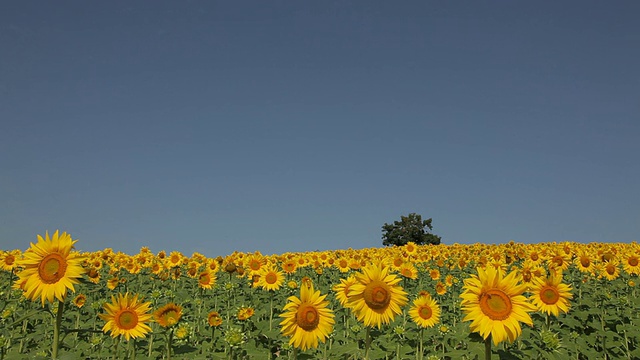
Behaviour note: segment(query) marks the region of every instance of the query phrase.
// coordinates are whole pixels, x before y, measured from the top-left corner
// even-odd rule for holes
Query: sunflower
[[[261,255],[256,254],[249,256],[246,263],[249,271],[250,275],[258,274],[262,268],[266,263],[266,259]]]
[[[101,278],[100,274],[97,269],[93,268],[90,268],[86,273],[89,279],[92,283],[97,284],[100,282],[100,278]]]
[[[207,319],[208,323],[211,327],[218,327],[222,324],[223,320],[219,313],[216,311],[211,311],[208,315]]]
[[[259,272],[260,278],[259,283],[262,288],[266,290],[279,290],[282,286],[285,279],[284,274],[280,271],[273,265],[267,265]]]
[[[191,329],[188,323],[183,323],[177,327],[174,333],[174,336],[179,340],[183,340],[188,337],[190,332],[191,332]]]
[[[123,334],[127,341],[131,338],[144,337],[146,333],[150,332],[151,328],[145,323],[151,320],[150,308],[151,302],[142,303],[138,298],[138,295],[132,296],[127,292],[125,295],[119,294],[117,300],[113,295],[111,298],[111,303],[104,304],[104,310],[108,313],[99,315],[106,323],[103,328],[103,332],[111,331],[111,337],[116,337]]]
[[[439,306],[435,300],[427,293],[420,296],[413,301],[413,306],[408,312],[413,321],[419,326],[424,328],[428,327],[432,327],[439,322],[441,311]]]
[[[213,272],[208,269],[206,269],[198,275],[198,285],[200,288],[207,289],[212,289],[213,285],[215,285],[216,280],[216,276]]]
[[[535,279],[534,284],[529,291],[532,293],[531,302],[537,307],[539,311],[549,314],[553,314],[557,317],[560,311],[564,313],[568,313],[570,304],[568,299],[572,298],[571,289],[570,285],[564,284],[562,282],[562,273],[552,271],[548,277]]]
[[[348,260],[345,258],[340,258],[337,263],[338,268],[340,272],[345,273],[349,271],[350,269]]]
[[[237,314],[237,319],[241,321],[245,321],[251,317],[255,314],[255,310],[251,307],[243,306],[238,309]]]
[[[594,269],[594,262],[590,259],[594,256],[589,253],[583,250],[584,251],[579,252],[575,258],[574,263],[580,272],[587,273],[593,273]]]
[[[382,323],[387,324],[392,321],[394,317],[402,312],[401,307],[407,303],[407,293],[398,284],[402,279],[393,274],[389,274],[389,268],[383,265],[371,264],[362,269],[361,273],[356,274],[357,283],[350,287],[348,296],[349,300],[348,305],[353,311],[359,321],[363,322],[365,326],[377,326],[379,329]]]
[[[441,276],[439,269],[430,269],[429,271],[429,275],[431,279],[435,281],[435,280],[439,280]]]
[[[116,277],[107,280],[107,288],[111,290],[114,290],[120,283],[120,279]]]
[[[325,300],[326,295],[320,295],[320,291],[314,291],[313,284],[309,281],[303,281],[300,287],[300,298],[294,296],[290,296],[287,303],[283,309],[285,311],[279,316],[285,319],[280,324],[282,327],[281,331],[284,336],[291,337],[289,344],[297,348],[304,350],[318,347],[318,340],[324,343],[326,339],[333,330],[334,320],[334,315],[331,309],[328,308],[329,301]]]
[[[619,277],[620,273],[620,270],[618,262],[614,260],[611,260],[601,265],[600,276],[605,278],[610,281],[614,280]]]
[[[297,264],[293,259],[292,261],[291,259],[286,261],[281,264],[283,271],[288,274],[294,274],[297,268]]]
[[[0,251],[0,269],[10,272],[14,270],[17,265],[17,260],[21,255],[20,250],[14,250],[12,251]]]
[[[415,243],[413,242],[408,242],[408,243],[404,245],[404,251],[407,255],[411,256],[416,254],[417,252],[417,247]]]
[[[567,270],[571,262],[571,257],[567,255],[562,251],[557,251],[549,256],[547,260],[547,265],[549,269],[557,269],[563,271]]]
[[[409,262],[405,262],[398,270],[399,274],[404,277],[407,278],[416,280],[418,276],[418,272],[416,268],[412,263]]]
[[[490,335],[495,345],[507,339],[512,343],[522,332],[519,321],[532,326],[532,320],[528,312],[535,311],[535,307],[529,303],[523,293],[526,289],[526,285],[518,284],[516,271],[511,272],[505,278],[501,269],[489,266],[485,269],[477,268],[478,274],[464,280],[463,292],[460,296],[462,309],[466,314],[464,321],[472,321],[469,328],[474,332],[478,332],[486,340]]]
[[[177,251],[172,251],[169,257],[166,261],[166,265],[170,268],[179,266],[183,263],[184,259],[184,255],[181,252]]]
[[[348,295],[350,287],[356,283],[357,283],[357,279],[354,275],[350,275],[347,279],[340,279],[340,284],[333,286],[332,290],[336,292],[336,297],[340,303],[344,307],[348,307]]]
[[[176,324],[180,319],[182,315],[182,307],[172,302],[171,302],[158,309],[154,312],[153,316],[155,320],[160,326],[165,327],[170,327]]]
[[[442,296],[442,295],[446,294],[447,290],[447,286],[443,283],[440,281],[438,281],[435,286],[435,290],[437,294]]]
[[[31,243],[31,247],[23,253],[23,258],[18,261],[18,266],[24,269],[18,273],[19,278],[18,283],[22,284],[25,297],[33,301],[40,298],[44,307],[45,301],[53,303],[54,298],[63,301],[68,289],[75,293],[74,284],[80,283],[78,279],[86,272],[82,266],[83,259],[76,253],[70,253],[75,242],[67,232],[60,234],[57,230],[50,239],[48,232],[43,239],[39,234],[37,244]]]
[[[81,308],[86,302],[86,296],[83,294],[79,294],[73,299],[73,303],[76,307]]]
[[[637,252],[633,252],[631,253],[623,256],[623,267],[626,272],[631,275],[640,275],[640,256]]]

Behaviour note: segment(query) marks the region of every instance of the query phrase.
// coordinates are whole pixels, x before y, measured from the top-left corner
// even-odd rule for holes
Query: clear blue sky
[[[155,252],[163,249],[217,256],[237,251],[272,253],[381,246],[381,226],[413,211],[433,219],[434,231],[445,243],[640,240],[640,1],[563,1],[521,2],[505,1],[327,1],[315,2],[281,1],[13,2],[0,5],[0,249],[26,249],[38,234],[57,229],[71,232],[79,250],[92,251],[108,247],[134,255],[143,245]]]

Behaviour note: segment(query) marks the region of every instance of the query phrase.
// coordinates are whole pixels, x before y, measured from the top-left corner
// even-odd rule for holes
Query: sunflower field
[[[640,268],[640,246],[635,243],[577,243],[573,242],[526,244],[416,245],[412,243],[399,247],[336,250],[270,255],[237,252],[212,259],[198,253],[187,256],[177,251],[153,253],[146,247],[133,255],[112,251],[80,252],[70,234],[57,232],[41,236],[26,250],[0,250],[0,359],[417,359],[640,359],[640,300],[636,290]]]

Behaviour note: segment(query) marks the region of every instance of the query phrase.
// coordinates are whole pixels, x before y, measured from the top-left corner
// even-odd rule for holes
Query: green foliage
[[[392,224],[385,223],[382,227],[383,235],[382,237],[384,246],[391,246],[389,245],[401,246],[406,245],[409,241],[419,245],[428,244],[439,245],[442,238],[429,232],[433,229],[432,224],[432,219],[422,220],[421,214],[411,213],[407,216],[401,216],[401,221],[396,221]],[[425,228],[429,229],[426,232]]]

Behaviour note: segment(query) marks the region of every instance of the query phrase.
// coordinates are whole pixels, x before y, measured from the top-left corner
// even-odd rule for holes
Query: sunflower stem
[[[166,347],[167,355],[166,359],[169,360],[171,359],[172,342],[173,334],[173,328],[172,328],[168,331],[167,338],[168,338]]]
[[[214,352],[215,348],[215,344],[214,342],[215,336],[214,338],[215,332],[215,326],[212,326],[211,329],[212,329],[211,334],[211,352]]]
[[[485,360],[490,360],[491,358],[491,335],[489,335],[485,340]]]
[[[58,300],[58,307],[55,321],[54,325],[54,329],[52,349],[52,358],[55,360],[57,359],[58,353],[60,334],[60,329],[62,321],[62,317],[64,309],[64,301]]]
[[[76,317],[75,328],[77,329],[79,328],[80,320],[80,309],[78,309],[78,312]],[[75,332],[74,337],[74,348],[77,344],[78,336],[78,332]]]
[[[367,327],[366,332],[365,345],[365,349],[364,360],[369,360],[369,351],[371,343],[370,327]]]
[[[273,310],[273,299],[274,295],[270,296],[270,308],[269,325],[269,329],[271,332],[272,328]]]
[[[419,340],[419,349],[418,347],[419,360],[422,360],[424,355],[423,352],[423,338],[424,328],[421,327],[420,331]]]
[[[118,358],[118,347],[120,340],[121,336],[119,336],[114,338],[114,345],[113,360],[117,360]]]
[[[149,338],[148,351],[148,357],[151,357],[152,353],[153,343],[154,336],[153,333],[151,333]]]

